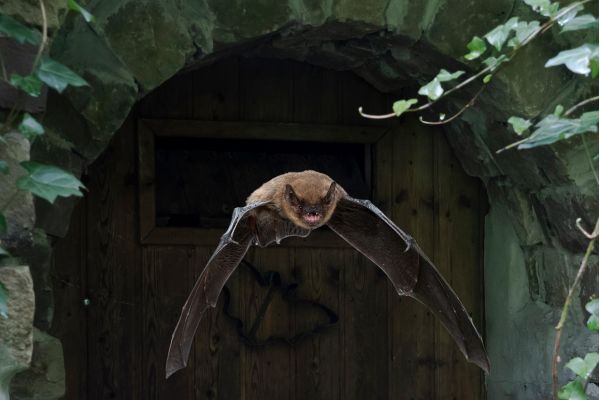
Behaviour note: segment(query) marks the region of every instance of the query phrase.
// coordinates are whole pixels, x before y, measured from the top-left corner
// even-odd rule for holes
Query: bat
[[[315,229],[325,225],[378,266],[392,283],[399,295],[412,297],[427,306],[441,321],[467,360],[475,364],[489,374],[490,364],[481,338],[469,315],[457,296],[413,238],[399,228],[381,211],[368,200],[361,200],[350,197],[343,188],[327,175],[314,171],[309,170],[301,172],[292,172],[280,175],[263,184],[248,197],[245,206],[234,209],[230,224],[193,288],[184,306],[172,336],[166,363],[166,378],[186,366],[196,330],[203,315],[209,307],[215,307],[221,290],[250,247],[254,245],[264,247],[292,236],[306,237]]]

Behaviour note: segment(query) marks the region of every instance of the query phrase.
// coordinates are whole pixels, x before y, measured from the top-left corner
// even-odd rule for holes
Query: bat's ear
[[[286,199],[293,205],[297,205],[301,204],[294,190],[290,184],[287,184],[286,187],[285,191],[286,195]]]
[[[330,186],[326,195],[323,200],[325,204],[329,205],[330,204],[335,201],[336,187],[336,183],[337,182],[333,181]]]

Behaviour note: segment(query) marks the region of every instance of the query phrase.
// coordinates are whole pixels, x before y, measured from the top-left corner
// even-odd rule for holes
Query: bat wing
[[[183,308],[179,319],[172,336],[166,363],[166,378],[186,366],[196,330],[205,311],[210,307],[215,307],[220,293],[226,282],[242,260],[251,245],[256,244],[263,246],[290,236],[307,236],[310,231],[296,227],[291,222],[264,216],[273,215],[265,211],[260,219],[255,218],[250,211],[269,204],[269,202],[257,202],[234,210],[229,228],[221,238],[220,242],[195,284]]]
[[[393,284],[399,294],[413,297],[428,307],[440,319],[467,359],[489,373],[490,364],[482,340],[469,315],[457,296],[417,244],[415,240],[398,227],[368,200],[359,200],[346,196],[340,200],[333,215],[328,224],[330,228],[351,245],[381,268]]]

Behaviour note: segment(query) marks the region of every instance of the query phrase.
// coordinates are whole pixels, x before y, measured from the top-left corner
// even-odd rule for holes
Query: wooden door
[[[231,59],[174,78],[142,100],[103,155],[92,165],[85,180],[90,192],[75,211],[68,237],[59,241],[54,254],[56,312],[54,334],[63,340],[67,373],[67,399],[482,399],[482,376],[477,368],[467,363],[439,322],[424,308],[409,298],[399,298],[384,276],[374,265],[349,247],[279,247],[251,250],[246,259],[263,273],[276,270],[285,284],[299,283],[294,295],[325,305],[340,317],[335,325],[291,345],[278,343],[254,347],[243,343],[233,321],[223,311],[225,295],[201,322],[188,368],[164,381],[164,362],[171,333],[187,295],[215,246],[205,244],[141,243],[139,225],[136,125],[141,118],[207,121],[240,121],[346,125],[369,125],[355,113],[360,104],[381,112],[389,109],[394,97],[380,93],[351,73],[341,73],[289,61],[254,59]],[[481,226],[485,202],[479,182],[465,175],[442,134],[408,118],[400,124],[396,120],[382,125],[384,132],[371,147],[373,200],[395,221],[413,235],[435,262],[471,313],[478,328],[483,329],[482,248]],[[275,335],[290,337],[305,330],[319,312],[304,309],[261,286],[247,268],[240,268],[228,282],[230,297],[229,312],[248,324],[255,320],[267,295],[272,298],[256,331],[258,339]]]

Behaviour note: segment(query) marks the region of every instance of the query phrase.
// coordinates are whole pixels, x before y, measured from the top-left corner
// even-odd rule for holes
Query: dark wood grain
[[[388,391],[388,366],[386,361],[388,356],[387,299],[387,280],[377,267],[362,255],[355,251],[350,250],[345,253],[344,261],[345,269],[344,273],[343,336],[342,345],[344,372],[344,384],[342,398],[347,399],[386,399]]]
[[[58,338],[62,342],[65,371],[65,381],[66,387],[65,400],[74,400],[86,398],[87,376],[87,321],[84,300],[87,296],[86,265],[86,221],[86,200],[81,200],[75,208],[72,214],[69,230],[65,238],[57,242],[54,248],[52,260],[52,277],[55,313],[50,334]]]
[[[224,304],[224,295],[222,294],[215,309],[209,310],[201,322],[195,340],[195,395],[195,399],[234,399],[241,398],[241,371],[240,354],[242,345],[234,323],[222,311]],[[244,300],[240,296],[240,274],[236,271],[227,283],[232,300],[228,309],[234,315],[240,315],[239,302]],[[212,250],[202,247],[195,247],[194,275],[198,276],[212,253]]]
[[[139,121],[160,136],[207,138],[246,139],[263,140],[283,140],[292,142],[299,141],[355,143],[375,143],[386,131],[381,127],[358,125],[328,124],[285,122],[254,122],[189,120],[181,119],[151,119],[147,118]]]
[[[87,395],[89,399],[140,399],[140,367],[139,312],[140,297],[139,248],[137,244],[136,225],[135,160],[132,155],[135,140],[133,120],[128,119],[107,150],[90,171],[89,195],[87,209],[87,285],[89,289],[88,326],[88,364]]]
[[[340,349],[341,336],[343,327],[339,321],[335,327],[329,328],[321,334],[312,336],[298,343],[294,348],[295,388],[295,399],[336,399],[341,398],[341,389],[340,384],[344,376],[340,367],[343,363],[342,353]],[[301,283],[296,292],[297,296],[319,302],[332,310],[339,312],[343,303],[343,277],[346,266],[343,251],[332,249],[299,249],[295,249],[293,262],[296,278]],[[296,313],[293,323],[295,331],[311,329],[305,313]]]
[[[414,119],[408,119],[402,130],[398,129],[395,133],[393,156],[393,172],[394,176],[393,193],[393,217],[400,227],[415,238],[423,250],[428,254],[433,254],[434,249],[433,232],[433,170],[434,164],[432,148],[433,133]],[[412,298],[400,297],[392,290],[390,294],[390,320],[392,324],[392,372],[390,398],[406,396],[416,399],[430,399],[436,397],[434,381],[435,376],[432,372],[437,368],[434,345],[434,318],[431,312]]]
[[[142,331],[143,353],[142,357],[143,373],[143,398],[151,400],[170,398],[178,398],[185,399],[194,397],[194,368],[187,368],[180,371],[169,380],[165,380],[165,362],[172,331],[179,317],[180,310],[194,282],[195,251],[192,247],[179,246],[178,247],[157,246],[143,249],[142,262],[142,291],[143,295],[142,318]],[[193,352],[189,359],[190,365],[194,365],[195,360]]]
[[[472,317],[477,328],[482,332],[483,298],[482,283],[483,279],[481,265],[483,241],[478,228],[482,222],[478,210],[483,206],[480,202],[479,182],[465,174],[461,169],[458,159],[453,155],[444,135],[440,134],[435,137],[434,152],[436,161],[435,178],[435,196],[439,204],[435,211],[435,223],[434,230],[436,245],[434,259],[442,273],[451,285]],[[474,365],[467,362],[443,326],[436,319],[435,336],[436,357],[439,366],[436,372],[436,384],[439,399],[476,398],[482,395],[483,373]]]

